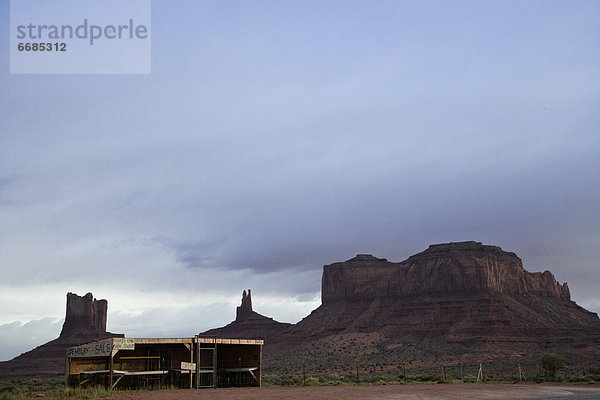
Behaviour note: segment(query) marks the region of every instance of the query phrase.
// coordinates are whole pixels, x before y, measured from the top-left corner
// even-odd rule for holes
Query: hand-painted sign
[[[113,338],[113,350],[135,350],[135,344],[134,339],[128,338]]]
[[[70,348],[67,351],[67,357],[95,357],[110,356],[112,348],[112,337],[107,339],[101,340],[93,342]]]

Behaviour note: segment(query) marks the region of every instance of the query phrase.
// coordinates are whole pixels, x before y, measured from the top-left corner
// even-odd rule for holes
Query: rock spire
[[[244,290],[242,296],[241,305],[237,307],[236,312],[236,321],[241,321],[247,318],[252,314],[253,310],[252,308],[251,291],[249,288],[248,291]]]

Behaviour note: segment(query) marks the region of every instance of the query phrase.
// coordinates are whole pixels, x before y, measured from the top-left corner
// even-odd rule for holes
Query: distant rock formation
[[[88,293],[84,296],[79,296],[76,294],[69,292],[67,296],[66,315],[60,337],[68,336],[73,334],[80,335],[86,332],[94,334],[97,333],[101,336],[106,330],[106,325],[108,304],[107,300],[97,300],[93,297],[92,293]]]
[[[112,337],[125,337],[121,334],[114,334],[106,331],[106,325],[108,305],[107,300],[96,300],[91,293],[81,296],[68,292],[67,297],[65,321],[61,332],[58,338],[25,353],[9,361],[0,362],[0,379],[5,379],[43,377],[56,377],[64,374],[66,348],[101,339]]]
[[[587,311],[572,301],[567,283],[560,284],[549,271],[532,273],[525,270],[519,257],[498,247],[471,242],[436,244],[402,262],[393,262],[367,254],[360,254],[346,261],[323,266],[322,280],[322,304],[296,325],[278,322],[253,311],[251,291],[244,291],[234,321],[224,327],[206,331],[202,335],[212,337],[265,339],[264,364],[266,368],[275,371],[303,368],[306,361],[323,370],[332,365],[345,366],[357,364],[398,366],[398,362],[430,363],[438,368],[440,360],[449,364],[477,363],[498,358],[504,363],[512,362],[536,365],[544,353],[559,353],[571,365],[582,365],[600,360],[600,320],[597,314]],[[0,378],[55,376],[62,374],[66,348],[93,340],[117,335],[106,332],[107,301],[94,299],[90,292],[82,297],[68,293],[65,323],[59,338],[7,362],[0,363]]]
[[[567,283],[560,285],[549,271],[532,273],[525,270],[519,257],[496,246],[488,246],[478,242],[462,242],[432,245],[426,250],[398,263],[366,254],[361,254],[346,261],[324,266],[322,278],[322,305],[301,321],[272,340],[279,348],[332,336],[353,333],[376,333],[382,337],[381,348],[396,348],[410,342],[413,346],[432,346],[447,354],[456,353],[460,347],[467,354],[480,349],[487,354],[532,354],[536,352],[551,351],[562,353],[566,350],[588,357],[600,357],[600,320],[597,315],[582,308],[572,301]]]
[[[237,307],[236,312],[236,321],[240,322],[241,321],[249,317],[253,312],[252,308],[251,291],[249,288],[247,293],[244,289],[242,296],[241,305]]]
[[[272,318],[266,317],[253,311],[252,307],[251,290],[245,291],[243,291],[242,295],[241,305],[236,308],[236,320],[221,328],[213,329],[205,332],[200,335],[228,338],[255,339],[262,339],[266,340],[278,335],[293,325],[287,323],[283,323],[273,320]]]
[[[426,250],[400,263],[394,263],[368,255],[359,255],[347,261],[324,266],[322,281],[322,304],[338,300],[364,300],[385,297],[403,297],[425,295],[436,296],[457,295],[461,293],[488,292],[497,292],[508,296],[517,294],[532,295],[555,299],[559,301],[570,301],[570,294],[567,284],[560,285],[549,271],[533,273],[528,272],[523,268],[521,259],[513,253],[503,251],[500,247],[483,245],[477,242],[464,242],[432,245]]]

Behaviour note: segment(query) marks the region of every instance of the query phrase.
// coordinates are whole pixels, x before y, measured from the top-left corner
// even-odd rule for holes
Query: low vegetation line
[[[562,358],[555,354],[546,354],[541,361],[541,370],[533,374],[521,373],[519,368],[519,374],[462,375],[463,369],[440,368],[440,374],[407,374],[405,369],[401,364],[394,370],[378,371],[374,368],[368,373],[361,373],[358,368],[352,372],[311,374],[304,370],[299,373],[265,373],[262,378],[263,386],[277,387],[286,386],[324,386],[347,385],[385,385],[426,384],[436,383],[441,384],[462,384],[520,382],[527,383],[555,382],[572,383],[593,383],[600,382],[600,367],[591,367],[567,372]],[[110,397],[112,393],[104,387],[93,386],[82,388],[65,388],[63,379],[37,379],[15,380],[0,381],[0,400],[22,400],[35,398],[54,399],[94,399]],[[171,387],[158,386],[139,390],[118,390],[117,393],[136,392],[155,390],[176,389]]]

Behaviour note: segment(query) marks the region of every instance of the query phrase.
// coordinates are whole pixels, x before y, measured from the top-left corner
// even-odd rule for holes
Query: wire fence
[[[357,361],[353,365],[349,364],[327,366],[306,362],[299,367],[291,368],[274,369],[266,366],[263,376],[263,384],[274,386],[364,384],[396,384],[419,383],[457,383],[526,382],[582,382],[593,383],[600,382],[600,363],[577,366],[566,365],[562,368],[552,371],[545,369],[541,364],[531,365],[523,365],[508,360],[503,361],[475,363],[453,364],[439,363],[435,365],[415,365],[407,363],[400,363],[394,366],[375,363],[364,364]]]

